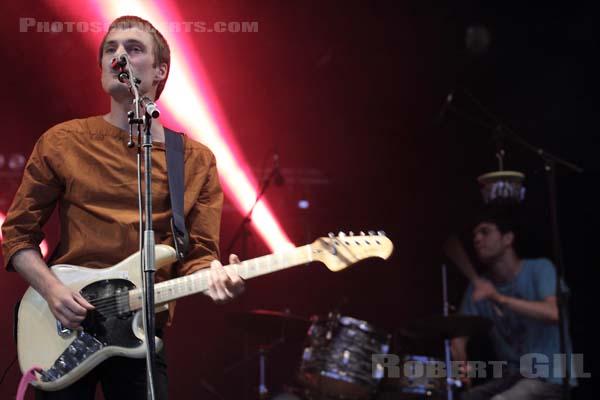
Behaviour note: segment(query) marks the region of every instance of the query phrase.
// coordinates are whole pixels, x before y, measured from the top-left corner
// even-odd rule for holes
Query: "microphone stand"
[[[155,254],[155,239],[152,227],[152,164],[151,160],[152,140],[151,131],[152,118],[146,110],[144,115],[140,118],[140,97],[137,85],[141,83],[135,76],[128,59],[127,60],[127,71],[122,71],[119,75],[120,82],[127,81],[130,90],[134,96],[133,102],[135,110],[128,112],[128,120],[130,127],[130,140],[127,144],[130,148],[134,146],[132,138],[133,134],[133,126],[137,125],[138,137],[137,162],[138,172],[138,185],[140,217],[140,246],[142,250],[140,254],[140,265],[142,280],[143,325],[145,334],[146,348],[147,386],[147,400],[155,400],[154,377],[156,355],[155,326],[154,276],[156,271]],[[142,208],[141,179],[141,147],[144,151],[144,178],[145,190],[144,207]],[[146,126],[142,142],[140,139],[142,125]],[[142,209],[144,212],[144,218],[142,218]],[[145,227],[142,233],[142,223]]]
[[[527,150],[542,158],[547,179],[551,224],[553,257],[556,264],[556,285],[555,289],[559,314],[559,340],[560,352],[566,356],[566,341],[569,320],[568,307],[568,294],[561,283],[565,280],[565,270],[559,232],[557,204],[557,193],[556,170],[558,166],[570,171],[583,174],[583,169],[578,166],[548,152],[541,148],[531,145],[515,132],[502,123],[490,112],[471,94],[464,90],[463,91],[477,106],[485,115],[493,121],[494,125],[459,111],[456,107],[449,105],[450,109],[457,115],[469,121],[502,135]],[[565,371],[562,381],[562,399],[570,400],[571,396],[569,380],[571,376],[571,360],[565,356]]]

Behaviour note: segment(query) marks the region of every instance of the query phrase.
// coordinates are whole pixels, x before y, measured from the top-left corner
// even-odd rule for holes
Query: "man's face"
[[[487,222],[483,222],[474,227],[473,234],[474,247],[477,255],[481,262],[486,263],[494,261],[504,254],[507,249],[512,246],[513,237],[512,233],[502,234],[494,223]]]
[[[121,83],[118,79],[118,71],[111,68],[111,64],[114,58],[123,54],[127,54],[131,66],[136,76],[142,83],[138,86],[141,97],[146,95],[154,99],[158,82],[166,77],[167,68],[166,64],[153,66],[155,61],[155,57],[153,53],[153,40],[151,34],[134,27],[127,29],[119,29],[113,30],[108,33],[102,54],[102,75],[101,79],[103,88],[106,92],[118,101],[131,99],[131,94],[129,93],[127,83]]]

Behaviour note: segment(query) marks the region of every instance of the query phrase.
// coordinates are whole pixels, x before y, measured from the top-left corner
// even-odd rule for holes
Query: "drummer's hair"
[[[478,210],[476,212],[472,222],[472,228],[475,228],[479,224],[485,222],[491,223],[497,226],[498,230],[503,234],[511,232],[515,235],[515,241],[520,232],[520,210],[514,206],[508,206],[504,205],[502,206],[488,206],[482,207]]]

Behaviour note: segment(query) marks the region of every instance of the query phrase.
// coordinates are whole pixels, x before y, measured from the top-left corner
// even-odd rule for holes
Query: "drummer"
[[[503,371],[492,379],[463,393],[461,400],[495,399],[561,399],[562,373],[555,372],[553,361],[554,355],[560,353],[558,320],[559,314],[555,293],[556,274],[552,262],[546,258],[532,259],[522,259],[514,249],[518,236],[515,222],[505,210],[487,209],[478,217],[473,230],[473,242],[476,256],[485,269],[482,277],[473,280],[465,292],[460,310],[461,314],[481,316],[492,320],[495,324],[490,332],[490,339],[497,360],[502,361]],[[468,336],[452,339],[452,354],[455,361],[468,361],[467,348]],[[567,336],[567,354],[571,354],[571,343]],[[530,368],[534,365],[547,367],[540,369]]]

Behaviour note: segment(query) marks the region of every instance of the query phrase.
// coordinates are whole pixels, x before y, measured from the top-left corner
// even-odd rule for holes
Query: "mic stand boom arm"
[[[248,225],[251,221],[253,212],[256,206],[265,193],[269,187],[271,182],[276,176],[279,172],[278,168],[273,168],[267,178],[263,182],[259,192],[252,206],[242,221],[230,243],[227,249],[227,254],[231,254],[231,252],[237,241],[241,235],[245,235],[242,238],[242,259],[247,258],[246,249],[246,237],[248,233]]]

